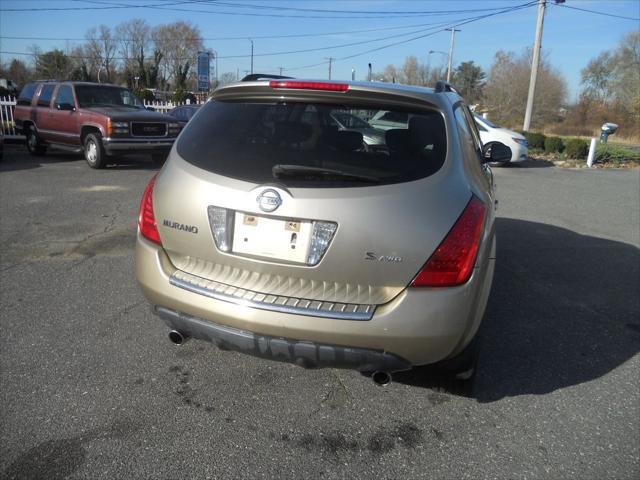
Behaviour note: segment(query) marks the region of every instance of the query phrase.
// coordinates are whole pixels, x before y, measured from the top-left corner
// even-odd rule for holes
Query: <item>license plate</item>
[[[312,223],[308,221],[275,219],[240,212],[236,212],[233,240],[233,253],[252,255],[300,263],[306,263],[312,228]]]

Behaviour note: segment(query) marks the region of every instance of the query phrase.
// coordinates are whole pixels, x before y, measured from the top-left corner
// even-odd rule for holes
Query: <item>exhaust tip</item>
[[[171,330],[168,335],[170,341],[176,345],[180,345],[184,344],[187,340],[188,337],[184,335],[180,332],[176,330]]]
[[[382,371],[375,371],[371,376],[372,379],[375,384],[379,386],[386,386],[390,384],[392,380],[392,377],[390,373]]]

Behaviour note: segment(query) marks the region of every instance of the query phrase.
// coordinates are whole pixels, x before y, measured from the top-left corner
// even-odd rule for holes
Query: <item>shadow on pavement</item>
[[[640,299],[636,291],[640,283],[640,249],[628,244],[579,234],[566,229],[544,224],[500,217],[496,223],[498,239],[497,262],[491,295],[480,335],[481,350],[474,396],[481,402],[491,402],[510,396],[543,394],[598,378],[617,368],[640,351]],[[425,387],[433,387],[433,381],[417,379],[413,374],[394,375],[394,381]]]
[[[41,156],[33,156],[29,154],[24,144],[16,143],[9,145],[5,145],[3,160],[0,163],[0,172],[7,172],[39,168],[43,165],[48,164],[76,162],[83,162],[89,170],[90,168],[85,162],[83,154],[66,152],[54,149],[47,151],[45,155]],[[110,159],[106,166],[106,170],[158,170],[160,167],[150,159],[149,155],[132,155]]]
[[[554,163],[548,160],[527,158],[526,160],[512,164],[507,164],[508,168],[543,168],[554,167]]]

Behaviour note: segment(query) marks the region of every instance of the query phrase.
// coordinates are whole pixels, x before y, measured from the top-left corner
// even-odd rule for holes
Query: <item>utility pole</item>
[[[252,39],[248,39],[251,43],[251,64],[250,73],[253,74],[254,58],[254,43]]]
[[[447,77],[446,82],[450,82],[452,67],[453,53],[454,49],[455,37],[455,32],[460,32],[461,30],[453,28],[447,28],[446,30],[451,32],[451,37],[449,53],[448,58],[448,62]]]
[[[336,58],[330,57],[325,57],[325,59],[329,61],[328,79],[331,80],[332,70],[332,61]]]
[[[279,75],[282,76],[283,71],[283,67],[279,67]]]
[[[352,68],[351,76],[351,80],[354,81],[355,81],[355,74],[356,72],[354,68]]]
[[[537,21],[535,42],[534,44],[532,64],[529,88],[528,93],[526,109],[523,127],[523,130],[528,131],[530,127],[531,120],[536,87],[542,36],[545,11],[546,4],[546,0],[539,0],[538,16]]]
[[[372,80],[372,64],[370,63],[368,63],[368,81],[371,82]]]

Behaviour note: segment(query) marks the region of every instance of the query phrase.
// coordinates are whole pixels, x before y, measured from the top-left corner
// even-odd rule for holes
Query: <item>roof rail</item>
[[[250,74],[243,77],[241,81],[243,82],[263,80],[270,79],[290,79],[294,77],[277,75],[273,74]]]
[[[445,81],[441,80],[436,83],[435,90],[436,93],[449,92],[458,93],[456,89],[449,83]]]

